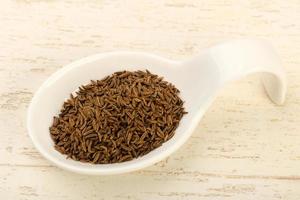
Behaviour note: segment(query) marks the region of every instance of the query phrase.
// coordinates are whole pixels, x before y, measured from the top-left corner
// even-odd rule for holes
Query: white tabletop
[[[9,1],[3,0],[0,4],[0,191],[0,199],[47,199],[51,200],[98,199],[136,200],[211,199],[300,199],[300,32],[300,4],[298,0],[280,1],[255,0],[251,1],[199,1],[195,0],[129,1],[33,1],[27,0]],[[204,48],[226,39],[246,37],[265,38],[274,44],[282,58],[288,77],[288,92],[285,106],[276,106],[268,100],[257,75],[251,76],[226,86],[205,115],[194,134],[182,148],[165,160],[138,172],[123,175],[99,177],[79,175],[59,169],[52,165],[37,152],[29,138],[26,128],[26,111],[31,98],[41,83],[51,74],[69,62],[95,53],[118,50],[134,50],[150,52],[175,59],[182,59],[197,54]]]

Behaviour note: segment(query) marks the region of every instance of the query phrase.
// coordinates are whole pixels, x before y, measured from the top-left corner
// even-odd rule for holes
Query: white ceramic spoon
[[[183,61],[174,61],[157,56],[145,53],[121,52],[98,54],[79,60],[64,67],[53,75],[42,85],[33,98],[28,111],[28,120],[27,122],[29,134],[34,144],[43,156],[58,166],[71,171],[86,174],[104,175],[124,173],[140,169],[155,163],[168,156],[177,149],[189,138],[214,98],[219,89],[227,82],[237,79],[249,74],[257,72],[263,72],[263,82],[266,90],[271,100],[278,104],[283,104],[286,91],[286,84],[285,75],[278,57],[271,46],[266,42],[259,40],[234,40],[209,48],[199,55],[191,59]],[[185,103],[184,105],[188,113],[182,120],[173,138],[168,141],[158,148],[146,155],[134,160],[117,164],[102,164],[95,165],[74,161],[65,157],[54,149],[52,141],[49,134],[49,127],[53,121],[53,116],[58,114],[65,99],[82,84],[87,84],[91,79],[95,80],[100,79],[117,71],[124,70],[143,70],[147,69],[153,73],[163,76],[168,81],[174,84],[181,92],[181,96]]]

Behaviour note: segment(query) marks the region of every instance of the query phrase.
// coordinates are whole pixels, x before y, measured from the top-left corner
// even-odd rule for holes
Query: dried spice
[[[101,80],[93,81],[87,85],[81,86],[74,96],[71,94],[69,99],[65,101],[58,117],[54,117],[53,123],[50,129],[50,134],[55,144],[55,149],[69,158],[83,162],[88,162],[97,164],[116,163],[128,161],[148,153],[152,150],[160,146],[174,135],[175,131],[179,124],[179,122],[185,113],[183,106],[183,101],[178,97],[179,91],[173,85],[163,80],[163,78],[153,74],[147,71],[137,71],[131,72],[127,71],[117,72]]]

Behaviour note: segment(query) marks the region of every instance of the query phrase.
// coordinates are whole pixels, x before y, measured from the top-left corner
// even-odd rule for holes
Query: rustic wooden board
[[[129,199],[133,200],[148,199],[237,199],[300,199],[300,33],[300,0],[274,1],[261,0],[243,1],[199,1],[195,0],[127,1],[120,0],[110,1],[63,1],[23,0],[9,1],[3,0],[0,4],[0,172],[0,199],[49,199],[53,200],[96,199]],[[38,154],[29,138],[26,129],[26,111],[30,100],[41,83],[51,74],[69,62],[91,54],[116,50],[134,50],[151,52],[175,59],[182,59],[197,54],[202,49],[225,39],[246,37],[264,38],[270,40],[278,50],[287,72],[289,84],[286,105],[277,107],[267,99],[257,75],[248,77],[240,81],[227,85],[208,111],[190,140],[178,151],[167,159],[147,169],[125,175],[101,177],[85,176],[64,171],[53,166]]]

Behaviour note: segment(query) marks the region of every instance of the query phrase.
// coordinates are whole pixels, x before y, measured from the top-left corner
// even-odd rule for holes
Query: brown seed
[[[100,156],[100,152],[96,152],[93,156],[93,158],[92,162],[95,163],[97,162]]]
[[[163,80],[163,78],[152,74],[148,70],[131,72],[127,71],[117,72],[101,80],[93,81],[86,85],[80,86],[78,91],[73,94],[70,94],[70,98],[64,103],[59,115],[54,117],[52,125],[49,130],[55,149],[69,158],[82,162],[87,162],[98,164],[125,162],[146,154],[160,146],[174,135],[177,128],[182,117],[186,113],[183,107],[183,101],[178,97],[179,91],[173,85]]]
[[[132,156],[131,155],[127,155],[122,157],[119,159],[119,162],[122,162],[127,161],[132,159]]]

